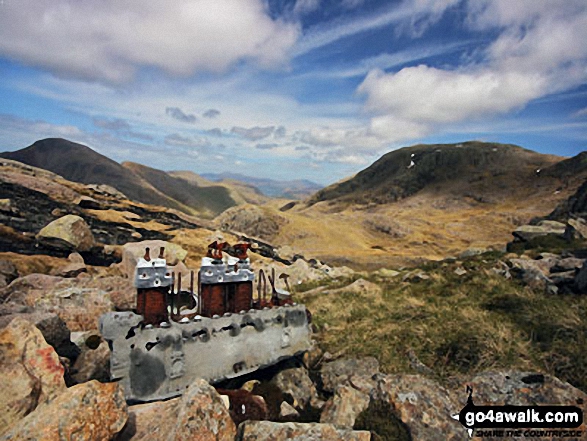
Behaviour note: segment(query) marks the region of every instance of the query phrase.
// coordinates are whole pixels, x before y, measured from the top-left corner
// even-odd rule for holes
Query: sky
[[[324,186],[355,174],[391,150],[419,143],[453,143],[476,140],[515,144],[543,153],[572,157],[587,148],[587,1],[578,0],[176,0],[0,0],[0,151],[22,149],[40,138],[61,137],[86,145],[117,161],[133,161],[164,170],[188,170],[198,173],[234,172],[272,179],[309,179]]]

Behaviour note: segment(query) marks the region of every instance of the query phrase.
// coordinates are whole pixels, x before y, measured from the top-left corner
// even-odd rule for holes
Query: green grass
[[[469,271],[461,277],[453,273],[458,263],[438,263],[429,265],[424,269],[431,279],[414,283],[401,282],[401,275],[386,281],[375,278],[371,279],[382,288],[381,293],[369,292],[362,296],[342,290],[331,292],[350,281],[329,281],[327,293],[296,294],[312,311],[318,338],[324,349],[334,353],[342,351],[348,356],[375,356],[380,362],[382,370],[389,373],[413,372],[406,354],[411,351],[441,379],[458,374],[471,374],[488,369],[505,369],[534,370],[555,375],[583,390],[587,390],[587,296],[562,295],[554,296],[534,291],[515,280],[509,280],[491,271],[501,255],[494,253],[468,259],[460,265]]]

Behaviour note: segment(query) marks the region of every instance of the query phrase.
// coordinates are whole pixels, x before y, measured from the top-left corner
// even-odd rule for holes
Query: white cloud
[[[499,36],[486,48],[483,61],[453,70],[445,70],[423,65],[405,68],[396,73],[385,73],[378,69],[371,70],[357,90],[367,96],[366,109],[373,114],[371,129],[378,136],[389,136],[390,141],[412,139],[426,135],[441,126],[491,115],[504,114],[524,107],[531,101],[546,95],[570,89],[587,81],[587,45],[577,43],[587,40],[587,4],[582,1],[568,0],[547,2],[525,1],[486,0],[467,3],[468,25],[475,29],[493,29],[499,31]],[[429,0],[414,1],[428,7],[433,15],[440,14]]]
[[[421,65],[404,69],[394,74],[386,74],[378,70],[372,71],[360,86],[358,91],[367,95],[367,109],[375,113],[392,115],[408,121],[418,121],[424,123],[446,123],[489,114],[506,112],[526,104],[529,100],[538,96],[545,91],[545,81],[538,75],[531,76],[513,72],[498,72],[482,69],[476,72],[447,71]]]
[[[64,0],[21,0],[4,2],[0,16],[0,54],[27,64],[43,68],[62,76],[119,83],[130,80],[141,66],[153,67],[177,76],[186,76],[198,71],[223,71],[238,60],[253,60],[265,68],[280,65],[288,60],[288,52],[298,37],[299,30],[296,24],[270,19],[262,0],[178,0],[173,2],[117,0],[86,1]]]

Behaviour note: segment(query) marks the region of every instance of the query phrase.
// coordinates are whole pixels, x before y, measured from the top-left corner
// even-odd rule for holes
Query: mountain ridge
[[[470,141],[457,144],[421,144],[403,148],[387,153],[350,179],[327,187],[314,194],[308,201],[310,205],[323,201],[337,201],[362,204],[371,202],[383,204],[403,199],[427,188],[454,186],[455,182],[460,186],[462,191],[481,190],[500,192],[509,183],[503,178],[531,180],[535,178],[535,171],[540,168],[547,168],[564,159],[553,155],[545,155],[511,144],[484,143],[476,141]],[[493,190],[483,186],[483,181],[500,183]]]

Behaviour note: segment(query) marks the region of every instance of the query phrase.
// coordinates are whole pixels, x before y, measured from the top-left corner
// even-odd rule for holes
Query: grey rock
[[[240,425],[237,437],[237,441],[269,441],[290,439],[297,440],[352,441],[370,441],[371,437],[370,432],[366,431],[355,431],[348,429],[339,429],[334,426],[329,424],[309,423],[276,423],[269,421],[246,421]]]
[[[352,376],[362,377],[366,381],[373,382],[372,377],[379,373],[379,362],[373,357],[365,357],[363,358],[340,359],[323,365],[320,372],[321,388],[328,393],[334,393],[338,385],[349,385]]]
[[[566,227],[565,224],[553,221],[543,221],[538,225],[524,225],[519,227],[512,233],[515,239],[517,239],[526,242],[541,236],[551,235],[564,236]]]
[[[301,367],[282,370],[271,380],[271,384],[275,386],[281,393],[282,399],[290,404],[299,412],[303,412],[309,409],[312,399],[317,397],[317,391],[305,368]]]

